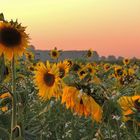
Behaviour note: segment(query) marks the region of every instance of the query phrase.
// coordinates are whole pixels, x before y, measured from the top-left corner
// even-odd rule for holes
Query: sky
[[[45,50],[49,50],[55,47],[62,50],[87,50],[91,48],[99,53],[99,55],[111,55],[129,57],[136,57],[140,58],[140,0],[22,0],[0,0],[0,12],[3,12],[7,20],[13,19],[14,20],[18,19],[18,21],[22,23],[23,26],[27,26],[27,33],[29,33],[31,39],[30,42],[38,49]]]

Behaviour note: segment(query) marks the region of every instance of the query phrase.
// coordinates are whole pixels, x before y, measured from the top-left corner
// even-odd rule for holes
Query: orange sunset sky
[[[68,50],[80,50],[87,49],[91,48],[99,53],[99,55],[103,55],[107,56],[112,54],[117,56],[132,57],[134,56],[140,58],[140,0],[22,0],[0,0],[0,9],[4,14],[6,19],[18,19],[24,26],[28,26],[27,31],[30,35],[31,39],[31,43],[38,49],[46,50],[54,48],[55,46],[59,49]]]

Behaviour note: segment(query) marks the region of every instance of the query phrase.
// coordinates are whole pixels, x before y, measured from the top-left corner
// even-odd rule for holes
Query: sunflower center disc
[[[84,70],[83,72],[82,70],[80,73],[81,76],[85,74]]]
[[[117,73],[119,76],[123,75],[123,72],[120,68],[119,70],[118,68]]]
[[[88,51],[87,56],[90,57],[91,57],[92,54],[91,51]]]
[[[81,106],[83,104],[83,100],[81,98],[80,102]]]
[[[44,75],[44,80],[47,86],[53,86],[53,85],[55,81],[55,76],[53,74],[47,73]]]
[[[21,35],[17,30],[13,28],[10,28],[6,27],[8,28],[3,28],[0,32],[0,43],[1,43],[7,47],[14,47],[20,44],[21,42]]]
[[[59,69],[60,74],[60,78],[63,78],[65,74],[65,70],[62,68]]]
[[[56,57],[57,56],[57,52],[55,51],[53,51],[52,54],[52,56]]]
[[[81,68],[80,67],[78,64],[74,64],[73,66],[73,70],[76,71],[77,71]]]
[[[140,111],[140,102],[138,100],[140,99],[137,99],[134,103],[134,107],[139,111]]]

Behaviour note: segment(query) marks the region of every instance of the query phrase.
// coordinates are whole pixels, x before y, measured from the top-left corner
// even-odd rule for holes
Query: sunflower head
[[[72,60],[68,59],[66,60],[65,61],[66,65],[70,68],[73,64]]]
[[[123,76],[124,72],[125,71],[121,68],[123,67],[115,67],[115,77],[117,77],[118,78]]]
[[[0,22],[0,56],[3,53],[6,57],[6,58],[10,60],[14,57],[12,56],[21,56],[24,52],[28,45],[28,42],[29,38],[27,34],[25,32],[25,27],[22,27],[20,23],[19,25],[16,20],[16,22],[11,21],[9,22]]]
[[[76,63],[75,62],[72,66],[72,70],[75,72],[76,72],[81,68],[80,64]]]
[[[57,66],[55,65],[57,64],[53,64],[51,65],[48,60],[45,66],[42,62],[40,66],[36,66],[35,76],[34,77],[35,84],[36,84],[39,90],[39,95],[42,99],[46,100],[52,98],[50,97],[55,97],[59,98],[62,93],[61,90],[62,84],[61,80],[59,76],[59,70]]]
[[[50,55],[52,59],[56,59],[59,58],[60,54],[61,53],[57,50],[56,46],[52,51],[51,49]]]
[[[85,68],[90,75],[94,75],[96,72],[96,71],[92,65],[93,64],[88,63],[85,67]]]
[[[110,64],[106,63],[105,65],[104,63],[104,70],[107,71],[110,69]]]
[[[34,54],[31,52],[27,52],[25,55],[27,60],[31,61],[34,60]]]
[[[11,94],[7,92],[5,93],[4,93],[0,95],[0,99],[7,98],[7,97],[11,97]]]
[[[86,56],[89,58],[91,58],[93,54],[92,48],[91,50],[90,48],[87,52]]]
[[[69,68],[66,62],[65,61],[63,62],[59,62],[57,65],[59,69],[60,77],[60,78],[64,78],[68,73],[69,72]]]
[[[0,96],[0,100],[3,99],[7,98],[11,98],[11,94],[7,92],[6,93],[2,93]],[[0,107],[0,109],[2,112],[6,112],[8,110],[8,106],[5,105],[5,106]]]
[[[123,61],[124,65],[128,65],[130,62],[131,61],[127,58],[126,57]]]
[[[84,79],[84,78],[87,74],[86,69],[83,68],[79,70],[78,73],[79,77],[81,80]]]

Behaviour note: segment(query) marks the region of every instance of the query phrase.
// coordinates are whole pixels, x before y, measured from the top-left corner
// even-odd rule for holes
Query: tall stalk
[[[16,112],[17,114],[16,105],[17,100],[16,97],[16,91],[15,93],[16,89],[16,85],[15,80],[16,75],[15,66],[15,58],[13,57],[11,65],[12,75],[12,95],[13,93],[12,100],[12,111],[11,126],[11,135],[10,140],[14,140],[13,130],[15,127],[17,123]]]

